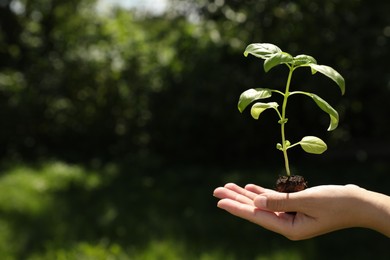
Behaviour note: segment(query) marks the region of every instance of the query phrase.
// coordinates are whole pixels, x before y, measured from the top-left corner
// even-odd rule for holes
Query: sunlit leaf
[[[272,93],[270,89],[264,88],[258,88],[254,89],[249,89],[243,92],[240,96],[238,104],[238,110],[242,113],[247,106],[251,103],[256,100],[263,99],[270,97],[271,97]]]
[[[328,103],[320,97],[318,95],[311,93],[307,93],[315,102],[321,109],[329,115],[330,119],[330,124],[327,130],[330,131],[331,131],[337,128],[339,120],[339,116],[337,111]]]
[[[273,44],[267,43],[255,43],[248,45],[244,52],[245,57],[249,56],[248,55],[248,54],[252,54],[253,56],[258,57],[264,59],[266,59],[277,53],[282,52],[280,48],[277,46]]]
[[[306,55],[298,55],[293,58],[293,65],[296,67],[304,65],[313,64],[317,64],[317,62],[312,56]]]
[[[345,93],[345,83],[344,79],[337,71],[330,67],[325,65],[320,65],[311,63],[307,65],[310,66],[313,74],[318,71],[319,72],[333,80],[333,81],[337,83],[337,84],[340,88],[342,95]]]
[[[293,57],[288,53],[284,52],[279,52],[266,59],[264,62],[264,70],[267,72],[274,67],[281,64],[290,63],[293,61]]]
[[[327,150],[327,146],[325,142],[319,138],[314,136],[306,136],[302,138],[302,139],[299,143],[304,151],[308,153],[317,154],[321,154]]]
[[[253,105],[251,109],[251,115],[254,119],[258,119],[261,113],[267,109],[271,108],[276,109],[278,106],[279,105],[275,102],[264,103],[258,102]]]

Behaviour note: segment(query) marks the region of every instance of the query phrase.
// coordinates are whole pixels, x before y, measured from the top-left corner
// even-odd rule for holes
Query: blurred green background
[[[341,73],[346,81],[346,95],[341,97],[337,86],[327,78],[303,70],[295,74],[291,87],[316,92],[340,112],[339,129],[327,133],[328,117],[309,99],[291,100],[287,132],[289,140],[296,140],[306,135],[318,135],[328,143],[329,149],[323,156],[307,155],[298,149],[290,151],[293,172],[307,177],[309,185],[354,183],[367,188],[390,194],[389,138],[390,58],[390,4],[388,0],[369,1],[359,0],[290,1],[272,0],[246,1],[230,0],[112,1],[124,4],[118,7],[93,0],[0,0],[0,232],[0,259],[330,259],[388,259],[388,238],[369,230],[355,229],[341,231],[305,241],[294,242],[216,209],[216,199],[212,197],[213,189],[227,182],[254,183],[269,187],[283,170],[282,157],[274,147],[280,136],[274,113],[265,113],[259,121],[252,120],[248,112],[241,114],[236,110],[239,94],[250,87],[284,87],[287,70],[279,66],[265,75],[260,59],[242,56],[245,46],[256,41],[274,43],[292,55],[307,54],[315,57],[318,63],[331,66]]]

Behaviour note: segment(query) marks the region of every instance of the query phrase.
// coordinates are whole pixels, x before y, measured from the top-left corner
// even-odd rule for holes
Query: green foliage
[[[6,174],[1,176],[0,183],[0,188],[4,194],[0,198],[0,207],[4,213],[9,213],[16,212],[21,214],[32,215],[39,215],[46,211],[48,207],[52,207],[53,202],[48,194],[66,189],[70,185],[81,185],[88,189],[93,189],[101,184],[101,178],[94,173],[89,173],[76,166],[72,166],[57,162],[53,162],[43,166],[41,168],[35,169],[24,167],[15,167]]]
[[[17,165],[9,169],[2,174],[0,178],[0,213],[1,244],[8,245],[4,247],[0,247],[0,256],[8,256],[12,259],[17,256],[21,256],[26,253],[29,247],[37,249],[45,243],[54,243],[58,242],[66,236],[69,222],[66,218],[68,207],[65,202],[67,200],[61,196],[65,196],[66,192],[77,187],[90,192],[96,189],[102,185],[103,180],[108,181],[107,176],[97,175],[96,172],[85,170],[79,166],[71,165],[60,162],[48,162],[39,166],[33,167],[25,165]],[[48,237],[52,237],[51,241],[45,241]]]
[[[61,248],[56,250],[51,248],[43,254],[35,254],[28,258],[30,260],[50,260],[54,259],[61,260],[73,259],[92,260],[101,260],[114,259],[123,260],[130,259],[120,246],[116,244],[109,245],[99,244],[92,244],[85,242],[81,242],[68,249]]]
[[[249,54],[259,58],[264,59],[264,70],[267,72],[275,66],[283,64],[289,68],[289,72],[286,85],[284,92],[278,90],[261,88],[244,91],[240,96],[238,104],[238,108],[241,113],[248,105],[252,105],[251,110],[251,114],[254,119],[258,119],[260,114],[266,109],[273,108],[277,113],[279,117],[279,123],[281,127],[282,144],[277,143],[277,149],[282,151],[284,156],[286,172],[290,177],[290,171],[287,150],[299,144],[306,153],[320,154],[326,151],[327,147],[326,143],[318,137],[310,136],[303,137],[302,140],[292,145],[285,137],[285,129],[284,125],[287,123],[286,112],[288,97],[295,94],[301,94],[310,96],[323,111],[329,114],[330,120],[329,131],[333,130],[338,126],[339,116],[336,110],[330,106],[327,102],[318,96],[312,93],[300,91],[290,91],[290,87],[292,75],[295,70],[301,67],[310,67],[313,75],[318,71],[333,80],[340,88],[343,95],[345,91],[345,85],[344,78],[335,70],[328,66],[322,65],[318,65],[316,60],[312,57],[307,55],[299,55],[294,57],[288,53],[282,51],[278,46],[267,43],[257,43],[248,45],[244,52],[245,57]],[[276,102],[263,103],[255,101],[271,97],[273,91],[283,96],[283,103],[279,111],[279,104]]]

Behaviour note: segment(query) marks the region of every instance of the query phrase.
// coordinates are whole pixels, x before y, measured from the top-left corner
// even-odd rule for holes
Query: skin
[[[219,187],[214,190],[214,196],[220,199],[218,203],[218,207],[225,210],[234,215],[252,222],[265,228],[280,234],[291,240],[300,240],[307,239],[338,230],[347,228],[358,227],[373,229],[389,237],[390,237],[390,197],[383,194],[367,190],[354,185],[326,185],[313,187],[299,192],[291,193],[282,193],[251,184],[241,187],[233,183],[228,183],[223,187]],[[284,212],[297,212],[295,215]]]

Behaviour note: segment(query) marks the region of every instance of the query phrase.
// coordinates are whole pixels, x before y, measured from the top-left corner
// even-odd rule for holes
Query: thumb
[[[264,194],[256,196],[254,200],[254,205],[258,208],[276,212],[295,212],[299,211],[301,207],[300,206],[299,197],[292,193],[273,193],[271,194]]]

